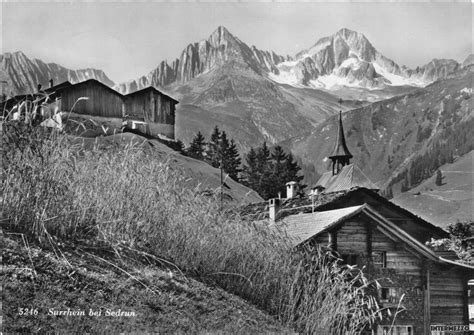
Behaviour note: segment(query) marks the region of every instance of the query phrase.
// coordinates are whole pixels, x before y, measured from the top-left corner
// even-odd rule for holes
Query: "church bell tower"
[[[333,176],[338,174],[344,166],[350,164],[350,160],[353,156],[348,149],[345,139],[342,121],[342,111],[340,111],[339,118],[338,132],[336,141],[334,149],[332,153],[329,157],[332,161],[332,174]]]

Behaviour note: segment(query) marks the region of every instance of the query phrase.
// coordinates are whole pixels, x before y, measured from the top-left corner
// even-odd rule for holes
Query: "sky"
[[[1,23],[0,28],[1,39],[0,46],[2,52],[22,51],[29,57],[57,63],[68,68],[75,69],[90,67],[101,69],[115,82],[122,82],[147,74],[163,60],[173,61],[188,44],[207,38],[219,25],[225,26],[231,33],[250,46],[254,45],[261,50],[272,50],[281,55],[292,55],[313,45],[320,38],[331,35],[343,27],[363,33],[379,52],[401,65],[406,65],[412,68],[425,64],[434,58],[451,58],[461,62],[472,52],[473,34],[472,19],[474,12],[471,2],[371,2],[276,2],[195,2],[150,1],[134,2],[100,2],[96,1],[80,2],[19,2],[0,0]]]

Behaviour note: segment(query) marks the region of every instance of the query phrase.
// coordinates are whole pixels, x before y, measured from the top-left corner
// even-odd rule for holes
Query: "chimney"
[[[278,213],[280,205],[280,199],[276,198],[272,198],[274,199],[269,199],[269,216],[270,222],[275,222],[277,213]]]
[[[323,192],[325,188],[323,186],[319,185],[318,185],[314,187],[312,191],[313,193],[313,195],[319,195]]]
[[[287,198],[290,199],[295,197],[297,193],[298,183],[294,181],[289,181],[291,182],[286,183],[287,190],[286,191]]]
[[[54,85],[54,83],[53,79],[50,79],[49,82],[49,86],[51,89]]]
[[[38,92],[40,92],[42,87],[42,85],[40,84],[38,84],[37,87]]]

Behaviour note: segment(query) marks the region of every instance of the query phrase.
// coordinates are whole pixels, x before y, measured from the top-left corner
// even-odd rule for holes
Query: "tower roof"
[[[329,157],[331,159],[335,158],[342,157],[352,158],[353,156],[348,149],[345,139],[342,121],[342,113],[340,110],[338,132],[336,142],[334,149],[332,153]]]
[[[350,164],[343,167],[340,172],[336,175],[332,175],[331,171],[324,173],[314,186],[321,186],[325,188],[324,192],[327,193],[337,192],[350,190],[357,187],[361,187],[366,188],[372,190],[377,190],[380,188],[372,182],[355,164]]]

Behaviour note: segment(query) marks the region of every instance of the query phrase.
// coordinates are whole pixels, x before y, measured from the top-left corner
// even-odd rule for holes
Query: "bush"
[[[4,227],[23,232],[46,247],[57,239],[71,243],[107,243],[120,253],[123,248],[131,248],[153,254],[167,264],[173,264],[189,275],[197,277],[203,281],[216,284],[233,293],[239,295],[276,316],[284,323],[300,331],[311,333],[322,329],[337,334],[347,331],[355,334],[376,317],[377,305],[371,297],[364,293],[369,284],[360,271],[341,266],[330,254],[318,248],[295,252],[283,235],[263,225],[247,222],[231,211],[219,211],[218,195],[204,195],[199,188],[188,188],[186,179],[180,171],[154,158],[153,154],[136,145],[119,146],[103,150],[97,146],[90,150],[72,144],[69,137],[55,133],[45,133],[35,128],[20,129],[7,125],[3,134],[2,169],[3,215],[9,219]]]

